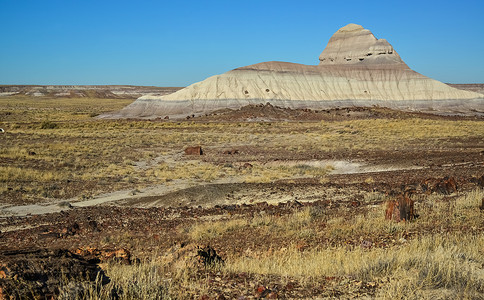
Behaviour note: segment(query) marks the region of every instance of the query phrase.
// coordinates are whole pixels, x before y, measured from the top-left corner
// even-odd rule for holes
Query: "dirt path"
[[[91,199],[80,201],[76,198],[61,200],[44,205],[38,204],[0,207],[0,217],[36,215],[65,211],[75,207],[85,207],[110,204],[125,206],[142,207],[198,205],[206,206],[210,205],[235,204],[234,201],[227,200],[227,193],[238,203],[251,203],[258,199],[274,203],[287,201],[292,199],[294,195],[283,197],[272,197],[256,191],[252,188],[247,188],[252,184],[244,184],[244,176],[229,177],[217,179],[209,183],[190,179],[182,179],[138,190],[124,190],[98,195]],[[322,161],[280,161],[267,163],[271,165],[285,165],[289,166],[301,164],[324,168],[329,166],[333,168],[329,175],[376,173],[404,170],[422,169],[422,167],[414,166],[368,165],[363,163],[339,160],[324,160]],[[242,190],[235,185],[244,186]],[[299,179],[295,177],[291,179]]]

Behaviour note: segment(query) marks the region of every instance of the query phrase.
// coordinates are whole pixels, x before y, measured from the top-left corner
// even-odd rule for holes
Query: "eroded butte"
[[[103,115],[102,118],[145,118],[149,119],[169,117],[180,118],[193,115],[200,116],[224,108],[237,109],[246,105],[266,103],[287,108],[325,109],[335,107],[368,106],[380,106],[405,110],[414,110],[445,114],[473,114],[482,115],[484,111],[484,94],[460,90],[415,72],[407,66],[389,42],[384,39],[378,39],[368,30],[359,25],[350,24],[338,30],[331,38],[320,56],[318,65],[307,65],[275,61],[260,63],[235,69],[223,74],[211,77],[168,95],[153,94],[142,96],[119,112]]]

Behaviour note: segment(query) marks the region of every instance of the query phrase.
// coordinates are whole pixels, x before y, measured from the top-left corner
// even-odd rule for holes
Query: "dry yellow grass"
[[[256,164],[254,167],[242,173],[246,174],[244,181],[251,183],[256,183],[265,182],[263,183],[273,182],[282,179],[295,178],[299,177],[310,178],[322,178],[326,176],[333,169],[331,166],[323,167],[315,167],[304,164],[299,164],[292,166],[288,166],[280,165],[282,166],[260,165]]]
[[[189,245],[210,243],[222,240],[228,235],[236,236],[247,229],[254,230],[259,235],[272,234],[297,241],[318,234],[315,224],[323,222],[328,225],[322,229],[330,236],[335,229],[341,229],[338,238],[345,240],[361,235],[364,239],[399,231],[419,233],[412,238],[399,240],[386,247],[369,247],[341,245],[301,249],[296,242],[282,248],[258,249],[247,249],[227,254],[224,265],[219,265],[217,270],[226,275],[247,273],[263,277],[269,275],[298,281],[302,286],[313,286],[319,284],[328,284],[325,278],[336,278],[335,284],[341,284],[340,288],[354,288],[363,283],[375,287],[375,297],[381,299],[481,299],[484,293],[484,233],[480,230],[460,231],[461,226],[483,226],[482,213],[478,208],[484,193],[484,189],[477,189],[460,195],[452,202],[436,201],[443,197],[432,196],[421,200],[419,211],[423,216],[412,222],[398,224],[383,219],[384,207],[376,206],[366,214],[347,219],[334,214],[328,214],[313,207],[307,207],[285,216],[260,214],[247,218],[234,217],[222,220],[200,221],[187,227],[182,225],[179,229],[187,230]],[[198,273],[193,263],[194,253],[187,252],[179,258],[165,254],[161,255],[155,252],[139,265],[127,266],[112,264],[106,265],[105,269],[112,282],[98,291],[92,290],[91,299],[105,299],[113,287],[125,291],[120,299],[147,299],[159,297],[183,299],[206,294],[210,287],[206,279]],[[450,219],[446,225],[449,230],[444,232],[423,229],[431,223],[441,224],[443,219]],[[446,215],[441,213],[449,208],[451,204],[456,211],[456,215]]]
[[[248,255],[234,255],[228,259],[224,271],[229,272],[245,272],[259,274],[276,274],[280,276],[297,277],[304,281],[315,281],[326,276],[340,276],[362,281],[369,281],[382,284],[377,296],[394,299],[419,298],[431,299],[443,292],[450,298],[473,299],[484,295],[484,272],[482,268],[484,264],[484,235],[481,230],[476,233],[428,233],[411,240],[402,239],[390,249],[340,246],[302,251],[294,244],[290,247],[275,250],[271,249],[267,252],[252,252]],[[439,220],[438,224],[446,219],[456,228],[460,226],[482,226],[482,214],[479,210],[480,201],[484,196],[484,190],[478,189],[460,196],[453,204],[456,212],[453,216],[442,213],[449,204],[441,202],[434,205],[433,209],[422,208],[421,212],[424,217],[414,222],[397,224],[383,220],[383,208],[377,208],[364,217],[360,215],[348,220],[341,217],[329,218],[325,230],[342,240],[356,236],[368,237],[397,231],[416,232],[433,220]],[[270,219],[258,226],[275,226],[283,224],[274,234],[286,234],[292,231],[295,223],[300,231],[307,230],[311,223],[309,208],[288,217],[292,222],[282,219],[276,220]]]
[[[317,280],[317,277],[332,276],[342,276],[364,281],[383,282],[382,280],[389,281],[378,293],[385,298],[399,299],[419,295],[424,295],[430,290],[449,289],[455,297],[472,298],[484,292],[484,274],[481,267],[484,262],[484,254],[479,250],[484,248],[484,235],[439,235],[425,236],[405,243],[398,247],[387,249],[378,248],[369,250],[361,248],[349,250],[342,247],[307,251],[302,252],[295,248],[283,249],[270,255],[261,254],[256,257],[233,257],[228,260],[225,268],[226,272],[245,272],[261,274],[277,274],[283,276],[304,278],[304,280]]]
[[[58,172],[46,171],[35,170],[30,168],[8,167],[4,167],[0,166],[0,182],[14,181],[21,182],[39,181],[40,182],[55,180],[62,178],[62,174]]]
[[[65,298],[74,299],[110,299],[114,298],[122,300],[135,299],[141,299],[145,300],[156,299],[192,299],[195,295],[205,294],[208,289],[208,282],[196,275],[192,265],[186,262],[179,264],[175,267],[167,265],[154,254],[151,258],[145,260],[139,264],[133,265],[123,265],[115,263],[103,264],[104,273],[110,278],[110,283],[103,286],[99,281],[92,285],[86,287],[84,291],[85,295],[75,295],[67,293]],[[60,287],[61,295],[65,291],[69,291],[69,282],[66,282],[65,287]]]
[[[308,225],[315,217],[312,208],[307,208],[295,212],[287,216],[281,217],[263,213],[250,218],[235,219],[211,221],[199,222],[192,226],[188,229],[190,237],[195,240],[204,241],[210,240],[221,237],[226,234],[234,234],[239,230],[243,230],[248,228],[255,229],[261,232],[287,236],[299,236],[305,232]]]

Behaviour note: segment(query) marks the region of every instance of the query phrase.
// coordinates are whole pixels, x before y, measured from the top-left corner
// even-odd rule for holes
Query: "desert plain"
[[[484,119],[480,116],[447,116],[395,110],[377,106],[319,110],[282,108],[269,104],[248,105],[238,109],[224,109],[203,115],[181,119],[99,119],[99,115],[121,109],[143,94],[143,88],[130,87],[128,93],[107,87],[64,87],[61,94],[42,87],[22,87],[0,99],[0,186],[0,299],[218,299],[303,298],[482,299],[484,295]],[[413,205],[411,212],[404,216],[388,209],[405,202]],[[453,85],[458,88],[482,92],[482,85]],[[203,152],[185,153],[186,147],[200,147]]]

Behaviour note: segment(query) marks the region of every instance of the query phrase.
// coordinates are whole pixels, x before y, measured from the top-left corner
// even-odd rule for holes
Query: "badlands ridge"
[[[384,39],[378,39],[368,30],[359,25],[350,24],[336,31],[320,56],[318,65],[306,65],[293,63],[272,61],[238,68],[223,74],[214,76],[168,95],[151,94],[143,96],[119,112],[102,116],[106,118],[148,118],[171,117],[180,118],[190,115],[200,115],[226,108],[236,109],[251,104],[271,103],[272,105],[291,108],[325,109],[335,107],[362,106],[371,106],[376,105],[405,110],[414,110],[445,114],[484,114],[484,94],[457,89],[422,75],[410,69],[403,61],[389,42]]]

